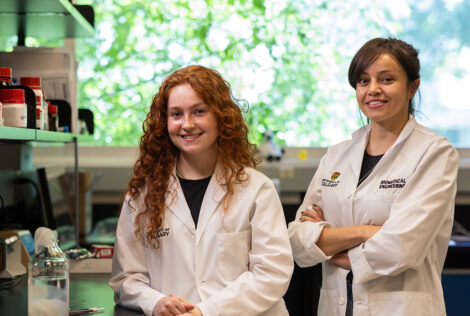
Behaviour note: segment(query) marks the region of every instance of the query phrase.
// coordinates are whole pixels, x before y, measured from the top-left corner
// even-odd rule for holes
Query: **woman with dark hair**
[[[359,107],[370,123],[356,131],[351,139],[330,147],[320,163],[294,221],[289,224],[289,234],[296,262],[301,266],[311,266],[323,261],[323,276],[318,315],[446,315],[440,276],[442,271],[452,227],[457,174],[459,159],[457,151],[446,139],[416,122],[412,102],[420,83],[418,52],[410,45],[400,40],[391,38],[377,38],[367,42],[354,56],[349,69],[349,82],[355,90]]]
[[[140,154],[134,166],[134,174],[128,185],[127,195],[118,224],[113,262],[113,274],[110,284],[114,289],[116,302],[127,307],[142,309],[146,315],[288,315],[282,296],[287,289],[293,269],[292,254],[281,204],[272,181],[256,170],[255,148],[247,139],[248,132],[240,107],[232,98],[229,85],[216,71],[200,66],[189,66],[173,73],[164,81],[155,97],[143,126],[144,132],[140,144]]]

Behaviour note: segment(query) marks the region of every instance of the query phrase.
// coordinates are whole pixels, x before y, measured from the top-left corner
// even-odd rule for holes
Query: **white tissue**
[[[50,254],[55,254],[56,252],[53,247],[53,243],[57,241],[57,232],[45,227],[40,227],[36,230],[34,238],[34,243],[35,253],[39,253],[42,249],[43,248],[48,248]]]

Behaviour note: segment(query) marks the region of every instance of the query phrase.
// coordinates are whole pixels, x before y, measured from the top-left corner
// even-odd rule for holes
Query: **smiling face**
[[[193,156],[200,158],[202,154],[206,157],[208,155],[217,155],[217,150],[216,143],[218,135],[217,120],[213,112],[207,104],[200,98],[189,84],[183,84],[175,87],[170,91],[168,101],[168,131],[170,138],[173,143],[180,151],[180,155],[186,155],[188,158]]]
[[[372,124],[378,123],[390,126],[404,126],[408,120],[408,111],[409,101],[413,98],[419,84],[419,79],[413,83],[409,83],[405,69],[397,62],[395,58],[388,54],[382,54],[368,67],[364,71],[359,77],[356,87],[356,95],[358,103],[364,115],[371,120]]]

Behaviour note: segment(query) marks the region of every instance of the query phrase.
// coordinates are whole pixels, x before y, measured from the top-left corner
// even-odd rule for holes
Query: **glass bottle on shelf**
[[[46,101],[48,105],[48,120],[49,130],[52,131],[58,131],[58,122],[59,124],[58,117],[58,106],[56,105],[51,105],[49,101]]]

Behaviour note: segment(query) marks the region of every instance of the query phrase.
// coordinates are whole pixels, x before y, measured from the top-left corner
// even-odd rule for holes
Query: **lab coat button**
[[[338,304],[341,305],[345,304],[345,301],[343,297],[339,297],[341,298],[338,298]]]

